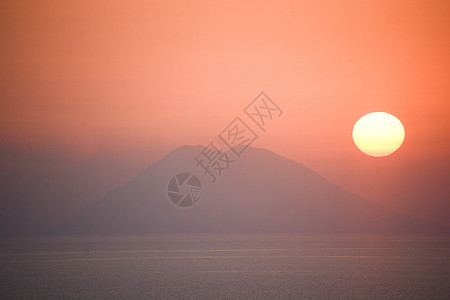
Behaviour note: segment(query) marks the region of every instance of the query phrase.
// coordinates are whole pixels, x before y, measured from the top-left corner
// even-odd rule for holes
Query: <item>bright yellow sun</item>
[[[396,151],[400,147],[404,140],[405,136],[405,131],[401,122],[393,115],[383,112],[374,112],[365,115],[356,122],[353,128],[353,140],[357,147],[364,153],[371,156],[378,157],[386,156]]]

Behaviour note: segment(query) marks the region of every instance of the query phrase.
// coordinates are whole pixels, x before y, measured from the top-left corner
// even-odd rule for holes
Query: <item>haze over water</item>
[[[311,299],[443,299],[450,295],[450,238],[443,235],[411,235],[407,236],[389,235],[172,235],[47,237],[2,239],[0,243],[1,293],[3,298],[28,299],[32,298],[59,299],[65,298],[80,299],[116,298],[201,299]]]

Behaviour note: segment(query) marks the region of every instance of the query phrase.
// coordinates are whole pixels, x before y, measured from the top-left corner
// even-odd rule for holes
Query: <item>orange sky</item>
[[[185,144],[205,144],[216,135],[261,91],[265,91],[284,111],[284,115],[273,123],[255,144],[305,164],[330,180],[372,201],[393,209],[450,225],[449,189],[450,147],[449,123],[450,101],[450,39],[450,1],[129,1],[97,1],[1,1],[0,6],[0,146],[10,149],[21,149],[77,163],[111,152],[126,162],[131,157],[142,165],[136,172],[178,146]],[[405,144],[389,158],[372,158],[364,155],[353,144],[351,134],[354,123],[363,115],[373,111],[384,111],[393,114],[403,122],[406,132]],[[22,161],[10,157],[2,160],[3,166],[27,165]]]

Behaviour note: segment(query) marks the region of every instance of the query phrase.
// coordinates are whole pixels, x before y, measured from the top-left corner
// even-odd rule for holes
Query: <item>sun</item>
[[[392,115],[384,112],[372,112],[361,117],[355,124],[353,128],[353,140],[357,147],[365,154],[375,157],[381,157],[389,155],[396,151],[403,143],[405,136],[405,131],[403,126],[399,119]]]

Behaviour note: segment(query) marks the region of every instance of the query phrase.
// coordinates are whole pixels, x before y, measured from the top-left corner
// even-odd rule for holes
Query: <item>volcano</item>
[[[440,226],[391,211],[368,201],[332,183],[304,165],[278,155],[268,150],[249,147],[240,158],[234,157],[235,162],[214,182],[194,160],[205,147],[199,146],[180,146],[160,160],[152,164],[132,180],[111,191],[92,205],[53,229],[51,233],[66,234],[123,234],[146,233],[407,233],[436,232],[444,230]],[[191,194],[193,187],[197,194]]]

